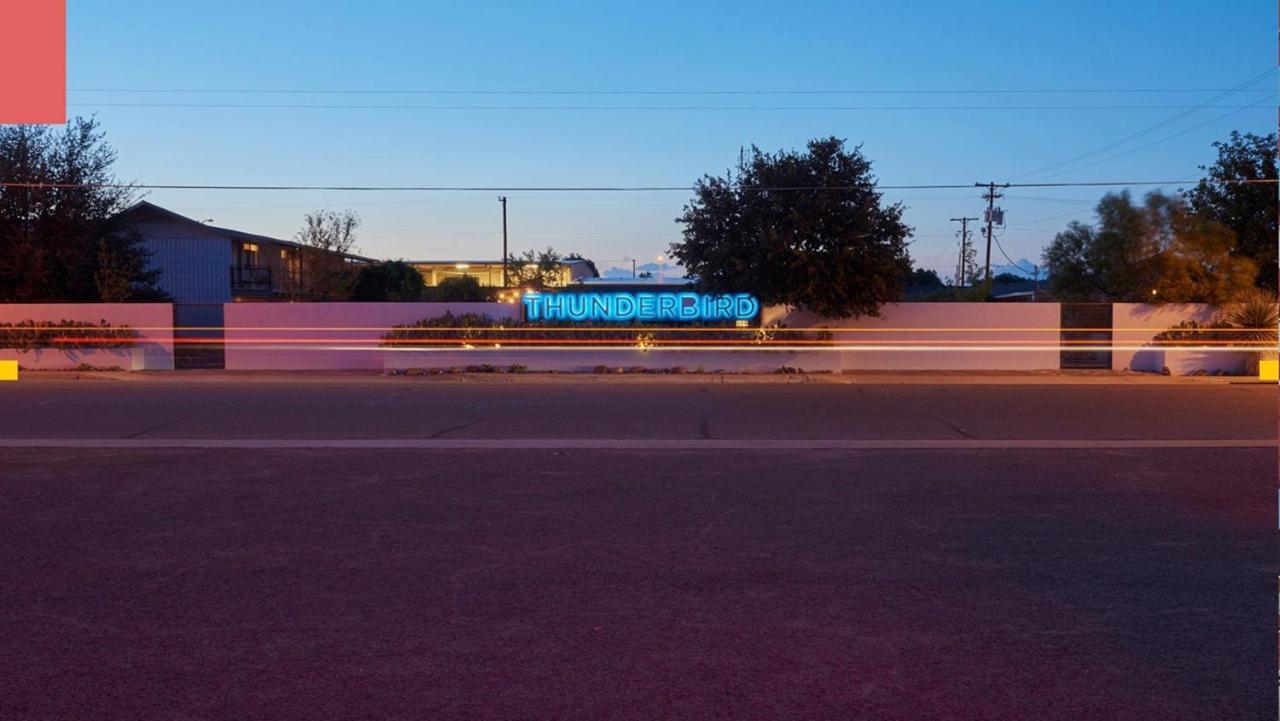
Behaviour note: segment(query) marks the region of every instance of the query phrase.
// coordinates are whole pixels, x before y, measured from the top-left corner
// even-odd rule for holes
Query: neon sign
[[[744,321],[754,319],[760,310],[760,301],[748,294],[703,294],[691,292],[588,292],[542,293],[531,292],[524,295],[522,302],[526,320],[566,321],[645,322]]]

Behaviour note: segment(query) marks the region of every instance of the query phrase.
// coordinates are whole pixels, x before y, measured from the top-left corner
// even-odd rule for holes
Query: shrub
[[[1152,341],[1159,346],[1195,345],[1215,341],[1219,342],[1230,339],[1230,334],[1222,332],[1231,326],[1221,321],[1203,323],[1193,320],[1185,320],[1154,336]]]
[[[363,266],[360,270],[351,293],[351,301],[373,301],[394,302],[417,301],[421,297],[424,287],[422,276],[414,267],[403,261],[390,261]]]
[[[421,295],[422,300],[434,302],[488,302],[494,299],[494,289],[482,287],[479,283],[478,279],[472,276],[460,276],[443,279],[437,286],[424,288]]]
[[[1277,341],[1277,327],[1280,322],[1280,309],[1277,305],[1276,297],[1260,289],[1252,289],[1242,294],[1226,313],[1226,321],[1229,326],[1240,330],[1233,334],[1235,339],[1255,345],[1275,345]]]
[[[505,343],[516,345],[533,345],[544,342],[566,342],[586,345],[603,342],[645,349],[719,341],[746,342],[762,346],[800,341],[812,342],[832,340],[832,332],[824,330],[778,333],[782,326],[766,328],[692,324],[678,328],[657,328],[640,324],[548,322],[523,323],[501,323],[483,315],[467,313],[457,316],[447,313],[439,317],[423,319],[411,324],[396,326],[383,336],[383,346],[461,346],[481,344],[495,346]]]
[[[1277,297],[1268,292],[1255,288],[1244,292],[1228,310],[1226,318],[1230,327],[1237,329],[1232,335],[1233,339],[1251,347],[1249,356],[1248,369],[1250,375],[1257,372],[1259,360],[1265,358],[1274,359],[1278,356],[1277,341],[1277,327],[1280,322],[1280,308],[1277,304]]]
[[[56,322],[27,320],[14,323],[0,323],[0,348],[13,349],[23,352],[47,348],[70,349],[126,347],[132,345],[137,335],[136,331],[124,325],[113,325],[102,319],[97,325],[90,322],[64,319]]]

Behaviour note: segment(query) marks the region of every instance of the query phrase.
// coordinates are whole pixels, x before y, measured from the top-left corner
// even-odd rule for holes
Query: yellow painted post
[[[1265,381],[1280,382],[1280,360],[1264,360],[1259,360],[1259,379]]]
[[[19,372],[18,367],[18,362],[15,360],[0,360],[0,381],[17,381]]]

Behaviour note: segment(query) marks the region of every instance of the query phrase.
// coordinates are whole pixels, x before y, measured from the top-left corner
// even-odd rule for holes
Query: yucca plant
[[[1258,362],[1262,358],[1273,359],[1277,358],[1277,328],[1280,323],[1280,307],[1275,296],[1263,290],[1254,288],[1242,294],[1229,308],[1226,317],[1227,323],[1236,330],[1231,333],[1232,339],[1250,347],[1250,374],[1257,374]]]

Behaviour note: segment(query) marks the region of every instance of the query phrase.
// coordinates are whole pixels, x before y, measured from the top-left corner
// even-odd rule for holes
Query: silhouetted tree
[[[881,304],[898,300],[911,266],[906,244],[912,230],[902,222],[903,205],[883,205],[869,162],[857,148],[846,150],[841,139],[832,137],[810,141],[805,152],[765,153],[753,146],[726,177],[705,176],[696,183],[695,196],[677,222],[683,225],[683,240],[671,245],[671,255],[695,278],[700,289],[713,292],[751,292],[766,304],[801,305],[826,316],[845,317],[877,313]]]
[[[424,282],[422,276],[417,269],[402,260],[367,264],[360,267],[349,298],[354,301],[386,301],[395,302],[420,300],[423,292]]]
[[[546,250],[539,252],[529,250],[521,254],[510,254],[508,261],[508,286],[537,290],[543,290],[560,284],[562,275],[562,256],[549,246]]]
[[[917,268],[912,271],[907,277],[905,283],[906,286],[919,289],[932,288],[939,288],[945,285],[934,270]]]
[[[436,287],[429,287],[424,290],[422,299],[437,302],[484,302],[493,300],[493,289],[482,287],[475,276],[457,276],[442,279]]]
[[[341,212],[319,210],[304,215],[304,227],[295,236],[295,241],[304,246],[299,294],[303,297],[315,300],[336,301],[345,300],[349,297],[359,269],[350,262],[347,255],[355,252],[356,232],[361,222],[358,214],[350,210]]]
[[[116,157],[94,119],[76,118],[59,131],[46,126],[0,126],[0,177],[9,182],[47,187],[0,187],[0,302],[101,301],[158,300],[165,296],[156,286],[160,271],[150,269],[149,255],[137,235],[129,232],[123,212],[134,203],[135,192],[111,173]]]
[[[1229,141],[1214,143],[1218,153],[1218,160],[1211,166],[1201,166],[1209,175],[1187,193],[1189,205],[1194,212],[1219,223],[1236,233],[1231,252],[1252,259],[1260,269],[1256,284],[1274,293],[1277,288],[1277,238],[1279,233],[1280,201],[1275,184],[1238,182],[1243,180],[1272,179],[1277,178],[1277,136],[1273,134],[1265,136],[1232,132]]]
[[[1234,234],[1219,223],[1190,212],[1183,200],[1158,193],[1148,194],[1143,205],[1135,205],[1127,191],[1104,196],[1097,206],[1098,221],[1095,226],[1074,222],[1058,235],[1043,254],[1053,293],[1065,300],[1092,300],[1138,302],[1226,302],[1252,284],[1258,269],[1252,260],[1231,253]]]

